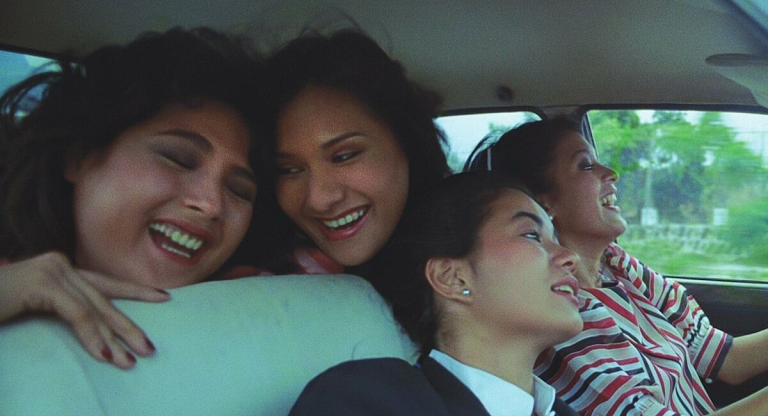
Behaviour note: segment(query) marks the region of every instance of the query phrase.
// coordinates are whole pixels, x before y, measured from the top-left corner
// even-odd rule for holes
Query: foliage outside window
[[[626,233],[619,238],[619,243],[642,261],[647,261],[652,268],[669,275],[758,280],[768,281],[768,115],[697,111],[641,110],[591,110],[588,116],[601,161],[620,173],[618,203],[629,225]]]

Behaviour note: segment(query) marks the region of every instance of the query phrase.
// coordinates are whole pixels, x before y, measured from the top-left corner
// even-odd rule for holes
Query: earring
[[[469,297],[471,293],[470,289],[466,288],[462,290],[462,296],[465,297]]]

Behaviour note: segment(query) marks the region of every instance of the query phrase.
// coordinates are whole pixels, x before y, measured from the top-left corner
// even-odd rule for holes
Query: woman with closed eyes
[[[156,349],[144,332],[110,304],[108,298],[126,298],[155,302],[168,300],[166,289],[193,284],[214,275],[233,255],[249,229],[257,193],[257,143],[254,138],[252,84],[259,62],[240,43],[209,29],[184,30],[174,29],[162,34],[147,34],[125,46],[104,46],[75,63],[63,60],[57,69],[36,74],[11,89],[1,99],[3,140],[0,144],[0,259],[7,264],[0,266],[0,321],[29,312],[52,312],[69,323],[88,352],[95,358],[127,369],[137,362],[131,351],[145,357]]]

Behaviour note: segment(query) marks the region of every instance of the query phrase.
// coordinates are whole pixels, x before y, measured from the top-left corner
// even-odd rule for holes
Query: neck
[[[572,236],[560,235],[560,241],[563,246],[575,252],[579,255],[579,262],[577,266],[576,274],[580,287],[585,288],[593,288],[598,287],[600,265],[602,257],[607,245],[613,241],[602,238],[598,239],[582,238]]]
[[[536,359],[544,348],[529,340],[508,340],[500,341],[498,336],[480,337],[472,334],[466,336],[456,337],[448,345],[438,341],[438,349],[457,360],[467,365],[483,370],[515,385],[533,396],[533,368]]]

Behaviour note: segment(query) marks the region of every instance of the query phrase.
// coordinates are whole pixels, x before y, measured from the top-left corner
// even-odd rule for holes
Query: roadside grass
[[[629,253],[651,268],[665,275],[674,276],[764,281],[768,282],[768,259],[760,259],[748,256],[729,253],[715,252],[703,254],[681,252],[679,247],[667,241],[661,240],[645,240],[638,242],[620,240],[619,244]]]

